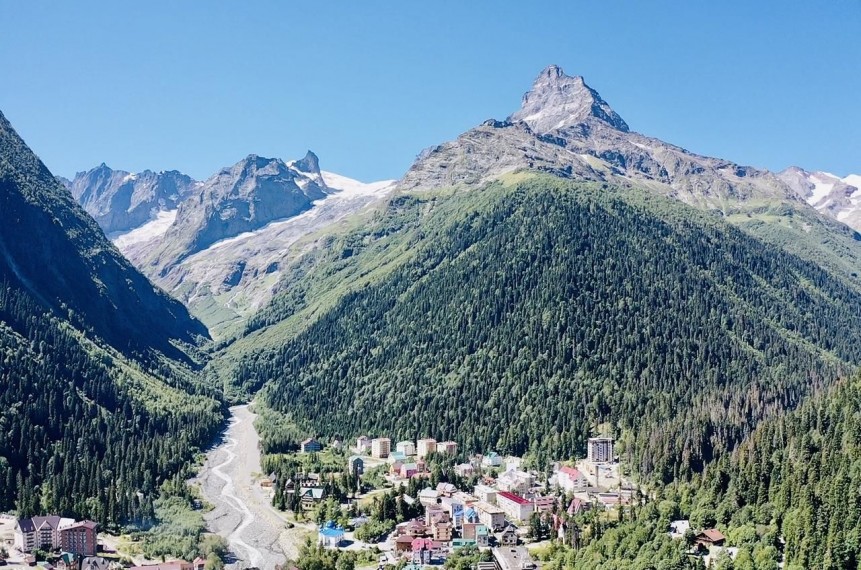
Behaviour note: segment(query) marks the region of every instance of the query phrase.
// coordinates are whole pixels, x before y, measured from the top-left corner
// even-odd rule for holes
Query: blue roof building
[[[343,528],[337,525],[332,521],[327,521],[320,529],[318,535],[318,541],[325,547],[338,547],[344,538],[345,532]]]

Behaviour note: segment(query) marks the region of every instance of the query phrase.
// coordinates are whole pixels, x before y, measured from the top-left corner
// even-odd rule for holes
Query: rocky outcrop
[[[103,164],[86,172],[78,172],[72,181],[61,179],[74,197],[97,222],[107,234],[132,230],[155,218],[159,211],[173,210],[198,187],[198,183],[190,177],[177,171],[155,172],[148,170],[135,174],[120,170],[114,170]]]

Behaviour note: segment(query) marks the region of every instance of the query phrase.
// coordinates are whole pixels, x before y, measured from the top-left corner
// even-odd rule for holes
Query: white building
[[[371,454],[373,457],[383,459],[388,458],[391,448],[391,442],[389,438],[376,438],[371,441]]]
[[[533,483],[533,479],[532,475],[526,472],[517,470],[509,470],[500,475],[497,479],[496,486],[499,490],[514,493],[524,494],[529,490]]]
[[[491,487],[484,485],[480,484],[475,486],[473,494],[481,501],[491,504],[496,504],[496,498],[497,490]]]
[[[497,506],[502,509],[509,521],[528,521],[534,511],[534,506],[532,502],[514,493],[504,491],[500,491],[497,495]]]
[[[401,441],[396,444],[396,451],[402,453],[406,456],[412,456],[416,455],[416,446],[414,442],[410,441]]]
[[[612,462],[614,458],[613,453],[613,439],[608,437],[588,438],[587,451],[587,458],[594,464]]]
[[[36,549],[49,550],[55,550],[61,548],[62,542],[60,529],[75,524],[75,519],[61,517],[53,515],[32,517],[28,519],[19,519],[14,532],[14,545],[21,552],[27,553]]]
[[[587,480],[581,472],[575,468],[567,466],[562,466],[556,473],[556,484],[563,490],[570,493],[576,489],[588,486]]]
[[[482,501],[478,501],[473,507],[479,516],[479,521],[493,531],[501,530],[505,525],[505,514],[503,510],[497,506]]]
[[[435,453],[437,449],[437,443],[435,439],[431,438],[425,438],[417,441],[417,453],[418,457],[426,457],[431,453]]]

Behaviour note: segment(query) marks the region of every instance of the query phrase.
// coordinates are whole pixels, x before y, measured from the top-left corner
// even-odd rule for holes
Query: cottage
[[[572,516],[579,514],[588,510],[592,507],[591,503],[582,499],[578,497],[573,497],[567,509],[567,513]]]
[[[322,451],[322,444],[313,438],[309,438],[301,442],[300,446],[300,450],[302,454],[317,452]]]
[[[299,493],[301,510],[308,511],[314,509],[316,505],[324,500],[325,496],[325,491],[323,488],[315,487],[301,487]]]
[[[697,546],[707,550],[712,546],[722,546],[725,542],[726,538],[721,532],[713,528],[704,530],[696,535],[694,541]]]
[[[516,545],[518,541],[517,530],[514,526],[509,524],[502,531],[497,537],[500,544],[507,546],[512,546]]]

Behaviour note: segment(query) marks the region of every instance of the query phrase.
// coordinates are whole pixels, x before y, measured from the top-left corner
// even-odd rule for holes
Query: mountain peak
[[[630,129],[625,122],[600,96],[595,90],[589,87],[581,76],[568,76],[558,65],[551,65],[542,70],[534,82],[530,91],[523,96],[521,109],[508,118],[512,121],[522,121],[528,124],[533,131],[542,134],[585,122],[592,117],[620,131],[626,132]]]
[[[308,150],[304,158],[295,162],[293,165],[296,169],[303,173],[316,174],[320,174],[319,159],[315,153],[310,150]]]

